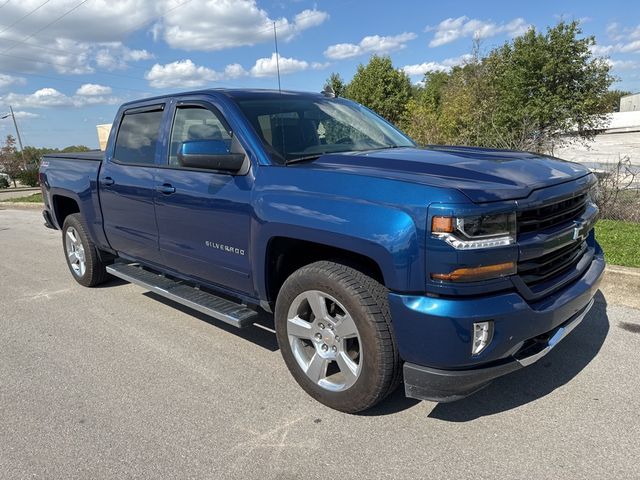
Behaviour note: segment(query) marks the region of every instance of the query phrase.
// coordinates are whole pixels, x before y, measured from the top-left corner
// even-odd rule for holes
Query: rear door
[[[238,175],[218,171],[187,168],[180,165],[177,156],[178,148],[183,141],[194,140],[221,140],[227,143],[234,153],[246,153],[220,110],[206,101],[179,99],[172,109],[173,122],[168,152],[156,175],[156,186],[160,192],[156,198],[156,215],[159,232],[159,241],[163,264],[184,275],[248,294],[253,293],[249,253],[250,225],[252,216],[251,201],[253,178],[249,169]]]
[[[124,255],[150,262],[159,262],[158,231],[156,222],[154,201],[155,189],[156,158],[159,153],[160,134],[165,108],[165,104],[157,104],[125,111],[117,131],[114,148],[106,155],[105,162],[99,176],[99,191],[105,234],[111,247]]]

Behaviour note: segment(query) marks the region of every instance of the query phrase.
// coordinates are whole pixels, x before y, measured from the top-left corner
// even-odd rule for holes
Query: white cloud
[[[325,22],[329,17],[326,12],[314,9],[301,11],[291,20],[284,18],[275,19],[270,17],[266,11],[258,7],[256,0],[195,0],[184,7],[176,9],[153,26],[153,33],[156,38],[162,38],[173,48],[188,50],[213,51],[242,46],[249,46],[266,41],[273,42],[273,23],[275,22],[279,40],[288,41],[304,30],[317,26]]]
[[[105,95],[78,95],[68,96],[53,88],[46,87],[29,94],[24,94],[10,93],[0,98],[0,103],[6,103],[21,108],[73,107],[81,107],[89,105],[106,104],[113,104],[121,102],[118,98]]]
[[[376,35],[364,37],[358,44],[347,43],[335,44],[330,46],[325,50],[324,55],[328,58],[338,60],[350,58],[365,54],[383,54],[398,50],[405,48],[407,42],[416,38],[416,33],[408,32],[392,36],[382,36]]]
[[[125,69],[130,62],[135,62],[153,59],[154,55],[144,49],[138,50],[129,48],[119,42],[105,43],[99,45],[98,49],[95,53],[95,62],[97,66],[108,70]]]
[[[59,0],[42,5],[42,0],[23,0],[4,3],[2,9],[2,24],[13,26],[0,32],[0,50],[3,54],[0,61],[4,68],[23,71],[28,73],[53,70],[61,74],[89,74],[98,69],[114,70],[127,68],[130,63],[153,59],[151,51],[132,49],[123,44],[123,39],[137,31],[151,30],[155,40],[167,42],[173,48],[209,51],[273,41],[273,22],[276,23],[279,41],[287,42],[305,30],[323,24],[329,17],[327,13],[316,8],[303,10],[289,18],[270,15],[257,5],[257,0],[120,0],[94,0],[85,3],[68,15],[56,21],[40,34],[31,35],[54,18],[78,5],[77,0]],[[168,13],[152,26],[149,21]]]
[[[112,93],[111,87],[102,85],[96,84],[87,83],[78,88],[75,95],[85,96],[108,95]]]
[[[12,85],[20,84],[24,84],[25,83],[25,79],[21,77],[18,77],[0,73],[0,88],[3,88]]]
[[[640,53],[640,40],[634,40],[627,43],[619,43],[607,45],[595,45],[591,47],[591,51],[594,55],[599,56],[607,56],[616,53]]]
[[[281,75],[292,73],[308,69],[309,67],[309,63],[305,61],[292,58],[288,58],[280,56],[278,58],[274,52],[271,57],[267,57],[258,59],[250,71],[252,76],[257,77],[273,76],[277,75],[277,59],[279,59],[279,69]]]
[[[28,119],[39,118],[40,116],[41,115],[35,113],[24,111],[14,111],[14,114],[16,118],[21,119]]]
[[[423,76],[425,73],[433,71],[449,71],[452,67],[463,64],[471,59],[473,55],[467,54],[460,56],[446,59],[440,62],[431,61],[429,62],[424,62],[420,64],[407,65],[401,68],[410,76]]]
[[[610,64],[612,68],[618,71],[629,70],[634,70],[640,68],[640,62],[632,60],[621,60],[607,59],[608,63]]]
[[[182,87],[189,88],[206,86],[218,81],[235,79],[246,76],[259,77],[275,76],[277,74],[276,55],[274,52],[271,57],[259,58],[249,70],[237,63],[227,65],[222,72],[200,65],[196,65],[190,58],[163,65],[156,64],[144,75],[153,88],[165,88]],[[279,66],[281,75],[309,69],[318,69],[325,68],[327,64],[315,62],[311,64],[307,61],[279,56]]]
[[[151,86],[155,88],[162,88],[181,87],[190,88],[199,87],[223,79],[223,74],[203,66],[199,66],[195,64],[189,59],[177,61],[165,65],[155,64],[145,75]]]
[[[632,39],[640,39],[640,24],[636,26],[630,27],[625,27],[616,22],[612,22],[607,25],[606,30],[608,37],[615,41],[620,41]]]
[[[439,23],[437,26],[430,26],[425,29],[427,31],[435,31],[433,39],[429,43],[429,47],[435,47],[447,44],[455,41],[461,38],[471,37],[480,39],[487,38],[501,34],[505,34],[514,37],[523,34],[530,27],[523,18],[517,18],[505,23],[496,23],[492,21],[484,21],[477,19],[471,19],[465,16],[455,18],[448,18]]]
[[[248,75],[248,73],[239,63],[233,63],[235,64],[230,64],[225,67],[224,73],[224,77],[228,79],[234,79]]]

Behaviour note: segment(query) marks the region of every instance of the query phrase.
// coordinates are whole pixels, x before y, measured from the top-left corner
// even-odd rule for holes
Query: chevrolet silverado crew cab
[[[599,212],[591,197],[597,179],[583,166],[542,155],[491,149],[435,146],[423,148],[367,108],[331,94],[217,89],[158,97],[124,104],[116,115],[105,152],[46,155],[41,164],[40,178],[44,196],[46,226],[62,230],[63,248],[70,272],[80,285],[94,287],[114,275],[237,327],[251,326],[261,310],[273,314],[277,339],[285,363],[298,384],[315,399],[337,410],[356,412],[374,406],[403,382],[408,397],[446,402],[466,397],[498,377],[538,361],[577,325],[588,313],[604,269],[603,255],[592,230]]]

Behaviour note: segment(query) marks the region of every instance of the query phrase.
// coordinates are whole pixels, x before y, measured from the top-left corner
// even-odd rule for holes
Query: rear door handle
[[[110,177],[105,177],[102,181],[102,185],[105,186],[110,186],[114,185],[115,181]]]
[[[170,194],[175,193],[176,189],[172,185],[168,184],[165,183],[156,187],[156,190],[161,193],[166,194]]]

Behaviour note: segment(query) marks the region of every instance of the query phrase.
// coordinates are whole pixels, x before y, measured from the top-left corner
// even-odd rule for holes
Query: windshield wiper
[[[285,164],[289,164],[301,162],[306,161],[315,160],[319,158],[321,156],[325,154],[326,153],[320,153],[322,154],[317,154],[300,157],[295,158],[291,159],[285,161]]]

